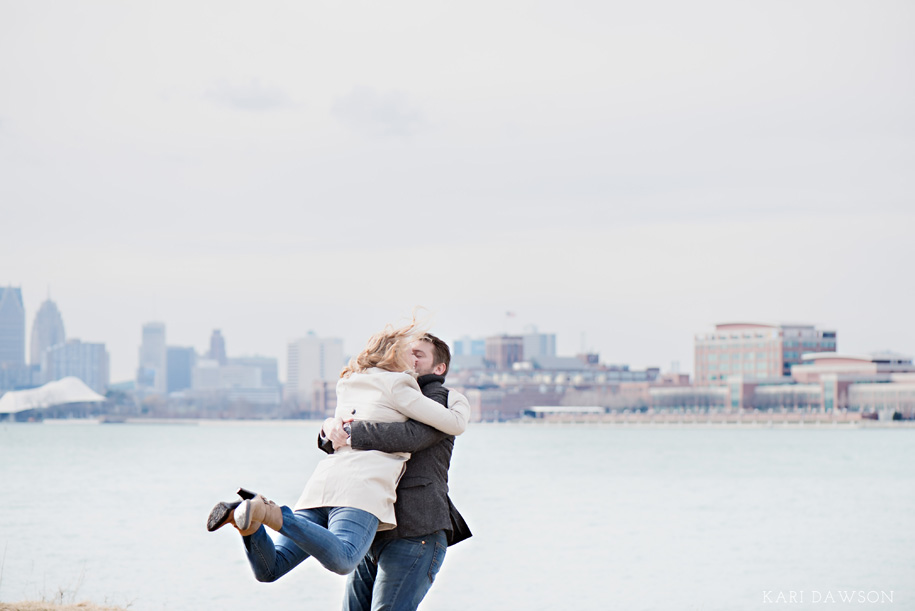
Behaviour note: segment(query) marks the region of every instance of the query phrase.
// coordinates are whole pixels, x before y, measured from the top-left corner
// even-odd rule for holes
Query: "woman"
[[[377,531],[395,527],[394,509],[395,489],[410,454],[355,450],[346,445],[320,461],[293,509],[277,506],[260,495],[237,503],[220,503],[213,510],[208,521],[208,530],[214,530],[230,522],[242,533],[247,556],[258,581],[274,581],[312,555],[334,573],[347,574],[353,571],[368,549]],[[345,367],[337,384],[337,417],[397,423],[412,418],[452,435],[460,435],[466,428],[470,412],[466,399],[456,394],[458,400],[447,409],[422,395],[412,373],[411,343],[422,334],[414,321],[398,330],[390,327],[370,338],[364,350]],[[274,542],[262,525],[277,531],[280,535]]]

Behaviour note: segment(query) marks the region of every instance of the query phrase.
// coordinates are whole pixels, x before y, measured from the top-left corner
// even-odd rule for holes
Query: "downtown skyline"
[[[472,338],[477,339],[505,334],[522,335],[532,332],[555,334],[556,354],[560,356],[572,356],[586,352],[597,352],[602,363],[610,365],[629,365],[636,369],[656,367],[665,372],[677,371],[695,376],[694,359],[695,337],[713,330],[713,325],[691,330],[683,330],[681,341],[687,342],[689,354],[681,360],[661,354],[644,362],[638,362],[631,358],[610,359],[602,352],[587,346],[583,349],[579,339],[579,345],[535,321],[528,321],[516,312],[502,311],[501,327],[484,332],[471,332],[459,329],[455,334],[441,336],[454,348],[455,341]],[[77,339],[105,344],[110,352],[110,382],[116,384],[137,379],[138,354],[141,344],[143,326],[152,323],[164,323],[165,345],[191,348],[204,358],[210,349],[213,333],[220,334],[225,343],[225,351],[234,357],[259,356],[277,359],[281,381],[287,381],[287,344],[315,330],[311,329],[297,334],[291,332],[285,336],[279,348],[272,351],[263,350],[259,352],[244,351],[237,348],[230,332],[218,328],[198,329],[195,333],[201,337],[195,341],[183,341],[174,338],[169,321],[149,320],[141,324],[136,330],[132,351],[119,357],[108,339],[103,337],[83,337],[67,332],[67,339]],[[906,346],[867,346],[868,338],[848,338],[841,328],[840,343],[837,351],[842,354],[870,354],[887,350],[912,357],[914,351]],[[367,338],[350,338],[338,329],[324,333],[318,332],[318,336],[343,339],[343,355],[348,358],[358,353]],[[33,325],[36,314],[26,309],[26,330],[25,345],[29,346],[32,341]],[[51,300],[59,309],[66,327],[71,329],[70,314],[61,304]],[[716,322],[753,322],[772,323],[772,320],[750,320],[733,318]],[[800,321],[809,324],[824,327],[819,321]],[[439,317],[434,312],[428,317],[436,322]],[[23,288],[23,301],[27,303],[26,293]],[[855,349],[848,345],[866,347]],[[30,361],[28,350],[25,361]],[[585,329],[585,339],[589,335]],[[114,342],[119,345],[125,342]]]

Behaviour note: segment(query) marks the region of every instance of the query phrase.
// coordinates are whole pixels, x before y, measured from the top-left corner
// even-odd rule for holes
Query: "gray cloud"
[[[252,78],[249,82],[242,84],[233,84],[221,79],[204,93],[205,99],[219,106],[232,108],[237,110],[258,112],[275,110],[297,106],[286,93],[280,89],[269,85],[262,84],[258,78]]]
[[[356,87],[349,93],[336,99],[332,108],[333,115],[344,124],[357,131],[373,137],[407,137],[415,133],[422,127],[424,120],[421,112],[412,106],[404,94],[399,92],[380,93],[368,87]]]

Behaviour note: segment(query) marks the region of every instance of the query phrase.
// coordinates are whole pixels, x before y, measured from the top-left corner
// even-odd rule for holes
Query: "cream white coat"
[[[354,507],[371,513],[380,519],[379,530],[391,529],[396,525],[393,505],[396,497],[396,487],[411,454],[407,453],[388,453],[372,450],[354,450],[347,446],[324,458],[317,466],[294,508],[299,509],[322,507]],[[449,392],[448,409],[422,394],[415,379],[410,374],[389,372],[378,367],[339,380],[337,384],[337,406],[335,415],[343,418],[382,422],[402,422],[411,419],[427,424],[450,435],[460,435],[466,428],[470,415],[469,404],[464,396],[453,391]]]

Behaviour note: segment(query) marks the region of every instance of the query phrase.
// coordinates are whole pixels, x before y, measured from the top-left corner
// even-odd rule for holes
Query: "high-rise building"
[[[196,351],[191,347],[182,347],[168,346],[166,350],[167,392],[171,393],[191,388],[192,382],[192,371],[197,359]]]
[[[530,361],[543,357],[556,357],[556,334],[550,334],[538,333],[536,327],[531,325],[525,328],[525,333],[521,335],[523,342],[523,354],[524,360]]]
[[[0,365],[25,365],[25,312],[20,288],[10,287],[0,287]]]
[[[511,368],[514,363],[524,360],[523,339],[521,336],[513,336],[504,335],[498,336],[487,337],[485,341],[486,355],[486,360],[493,364],[496,369],[502,370]]]
[[[486,353],[486,339],[475,339],[468,336],[463,337],[454,341],[453,352],[452,356],[478,356],[483,357]]]
[[[228,361],[226,350],[225,340],[218,328],[212,332],[210,342],[210,348],[207,354],[208,359],[217,361],[221,365],[226,365]]]
[[[35,365],[41,365],[44,352],[49,348],[66,342],[63,319],[55,303],[49,299],[42,303],[35,317],[31,331],[30,350],[30,364]]]
[[[311,405],[315,381],[329,381],[337,379],[344,365],[343,343],[341,338],[322,338],[310,331],[306,336],[289,342],[288,347],[288,373],[283,398],[294,400],[304,405]]]
[[[832,330],[820,330],[811,325],[747,323],[726,323],[716,325],[715,332],[695,335],[695,385],[725,385],[729,376],[742,376],[747,379],[775,378],[790,375],[792,365],[803,363],[803,354],[819,352],[834,352],[836,348],[836,332]]]
[[[280,403],[280,388],[277,374],[278,368],[276,358],[251,356],[228,359],[228,363],[224,365],[213,359],[201,359],[193,366],[191,388],[194,395],[211,397],[220,396],[230,401],[242,401],[253,404],[264,405],[276,405]]]
[[[27,389],[40,385],[40,378],[35,368],[24,365],[6,364],[0,364],[0,395],[3,391]]]
[[[243,357],[233,357],[228,360],[228,364],[237,366],[254,367],[260,370],[260,386],[268,388],[279,388],[278,367],[277,358],[257,356],[245,356]]]
[[[84,343],[77,339],[72,339],[64,343],[51,346],[43,353],[42,362],[43,377],[45,382],[55,381],[70,376],[77,377],[98,393],[103,394],[107,391],[109,380],[109,356],[104,343]]]
[[[261,370],[256,367],[244,365],[220,365],[217,361],[210,359],[202,359],[196,364],[193,370],[193,379],[192,388],[196,391],[210,391],[240,389],[250,389],[261,388]]]
[[[165,324],[160,322],[151,322],[144,325],[142,331],[142,341],[139,351],[139,364],[137,378],[137,389],[145,391],[163,394],[167,392],[167,357]]]

